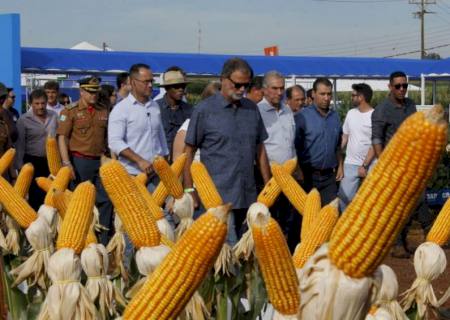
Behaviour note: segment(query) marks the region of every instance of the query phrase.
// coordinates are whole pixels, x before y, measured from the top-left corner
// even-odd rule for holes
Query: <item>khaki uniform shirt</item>
[[[61,113],[58,122],[57,135],[63,135],[69,139],[69,152],[76,152],[90,156],[100,156],[106,151],[106,138],[108,114],[108,110],[95,107],[90,112],[88,106],[79,101],[78,102],[65,108]]]

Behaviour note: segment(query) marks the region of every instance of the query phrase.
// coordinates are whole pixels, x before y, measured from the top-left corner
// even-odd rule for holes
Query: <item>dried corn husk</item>
[[[37,219],[31,223],[25,232],[25,236],[32,247],[33,253],[26,261],[15,269],[11,270],[11,274],[16,278],[13,284],[14,287],[28,278],[30,281],[29,286],[37,285],[45,291],[47,288],[47,270],[51,253],[53,253],[54,249],[51,229],[43,215],[39,215]]]
[[[125,235],[122,223],[118,214],[115,214],[114,223],[115,229],[115,233],[109,242],[106,248],[107,251],[110,256],[109,260],[112,268],[114,269],[113,276],[120,275],[125,283],[126,285],[129,280],[129,276],[124,264],[124,255],[126,243],[125,239]]]
[[[162,235],[165,235],[168,239],[172,241],[172,242],[175,241],[175,232],[170,224],[165,218],[162,218],[156,221],[158,229]]]
[[[380,307],[372,314],[368,314],[365,319],[368,320],[393,320],[396,318],[393,318],[389,312],[385,309],[381,307]]]
[[[365,278],[355,279],[348,276],[332,264],[328,258],[328,244],[324,244],[307,262],[302,269],[299,270],[300,292],[301,297],[300,308],[300,315],[301,319],[331,320],[356,320],[365,318],[370,307],[371,292],[373,288],[373,282],[371,278]]]
[[[38,211],[38,215],[43,217],[51,228],[52,232],[52,238],[54,239],[57,233],[57,212],[56,208],[44,204],[42,205],[41,205]]]
[[[82,269],[79,256],[75,254],[74,249],[62,248],[53,254],[50,259],[50,263],[48,271],[49,276],[52,282],[38,317],[39,320],[70,320],[87,319],[85,320],[97,319],[96,309],[87,292],[80,282]]]
[[[254,243],[250,227],[243,235],[241,238],[233,248],[233,250],[235,257],[239,260],[248,261],[253,254],[254,256]]]
[[[188,193],[184,193],[182,198],[176,199],[173,205],[173,212],[179,217],[180,221],[175,231],[175,236],[178,241],[184,232],[193,224],[194,202],[192,196]]]
[[[422,318],[426,315],[436,315],[437,309],[440,305],[435,295],[431,282],[444,272],[446,268],[446,257],[442,248],[438,245],[432,242],[424,242],[416,250],[414,257],[414,266],[417,277],[410,288],[402,294],[404,297],[401,302],[405,311],[412,307],[414,301],[417,305],[418,315]]]
[[[204,300],[200,294],[196,291],[186,306],[183,313],[185,314],[185,319],[194,320],[203,320],[210,319],[210,315],[206,306]]]
[[[93,217],[94,231],[99,232],[106,230],[110,230],[109,229],[101,224],[100,225],[99,218],[99,212],[97,207],[95,206],[94,205],[93,212]]]
[[[20,227],[16,221],[10,216],[6,215],[5,219],[5,223],[8,229],[8,231],[6,237],[6,250],[10,253],[17,256],[19,255],[20,247]]]
[[[96,303],[99,307],[100,315],[101,319],[107,319],[109,313],[109,316],[118,316],[116,305],[119,304],[125,307],[126,305],[126,301],[117,287],[113,285],[111,281],[107,278],[108,262],[108,255],[105,247],[101,244],[92,243],[83,250],[81,254],[81,263],[83,270],[87,277],[87,281],[85,285],[86,290],[92,301]]]
[[[228,243],[224,243],[220,252],[215,262],[214,267],[215,271],[215,275],[223,274],[224,275],[230,276],[234,274],[234,266],[239,263],[238,262],[231,248]]]
[[[127,292],[126,297],[129,298],[133,298],[134,296],[145,283],[148,277],[159,265],[170,251],[169,247],[162,245],[151,247],[142,247],[137,251],[135,256],[136,264],[140,273],[143,277],[135,283],[135,285]]]
[[[372,305],[379,313],[375,312],[376,319],[385,319],[384,315],[387,313],[389,317],[388,319],[397,320],[408,320],[408,318],[402,309],[397,299],[398,295],[398,283],[397,278],[393,270],[389,266],[385,265],[380,265],[376,271],[375,270],[374,279],[378,287]]]

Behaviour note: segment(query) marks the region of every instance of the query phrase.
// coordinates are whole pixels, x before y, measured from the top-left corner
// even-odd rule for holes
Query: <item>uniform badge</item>
[[[67,116],[66,118],[66,115],[61,115],[59,120],[62,122],[66,120]]]

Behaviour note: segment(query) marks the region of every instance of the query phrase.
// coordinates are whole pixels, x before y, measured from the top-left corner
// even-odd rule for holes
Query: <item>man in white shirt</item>
[[[161,119],[160,109],[157,103],[151,99],[153,79],[153,75],[149,66],[144,64],[134,64],[130,70],[130,82],[132,90],[129,95],[115,106],[111,112],[108,127],[108,143],[111,151],[118,155],[119,160],[124,166],[130,175],[136,175],[144,171],[151,178],[155,177],[152,165],[152,160],[157,155],[165,156],[169,154],[164,131]]]
[[[346,156],[344,163],[344,177],[341,182],[338,195],[340,199],[340,208],[342,212],[353,198],[363,180],[366,176],[371,165],[375,155],[371,140],[372,132],[372,125],[371,116],[374,109],[370,105],[373,92],[369,85],[361,83],[352,85],[352,104],[355,108],[348,111],[344,123],[343,128],[342,149],[347,145]]]
[[[295,124],[293,114],[290,108],[282,102],[285,90],[285,83],[283,75],[276,71],[270,71],[265,74],[263,81],[264,98],[258,104],[258,108],[269,137],[263,142],[270,162],[274,161],[281,164],[290,159],[296,156],[294,143],[295,135]],[[272,215],[278,222],[287,238],[290,249],[293,251],[298,242],[299,236],[299,227],[300,221],[293,220],[299,217],[299,214],[295,212],[287,199],[281,194],[278,199],[270,209]]]
[[[44,85],[44,90],[46,94],[47,98],[47,106],[46,108],[53,111],[59,116],[60,113],[64,108],[65,107],[58,102],[59,90],[60,88],[58,82],[51,80],[52,81],[47,81]]]

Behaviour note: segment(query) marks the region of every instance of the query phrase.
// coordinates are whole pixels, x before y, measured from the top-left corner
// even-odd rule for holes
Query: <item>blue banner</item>
[[[433,190],[427,190],[426,193],[426,200],[427,204],[431,206],[438,205],[443,205],[450,196],[450,190],[448,187],[447,189]]]

